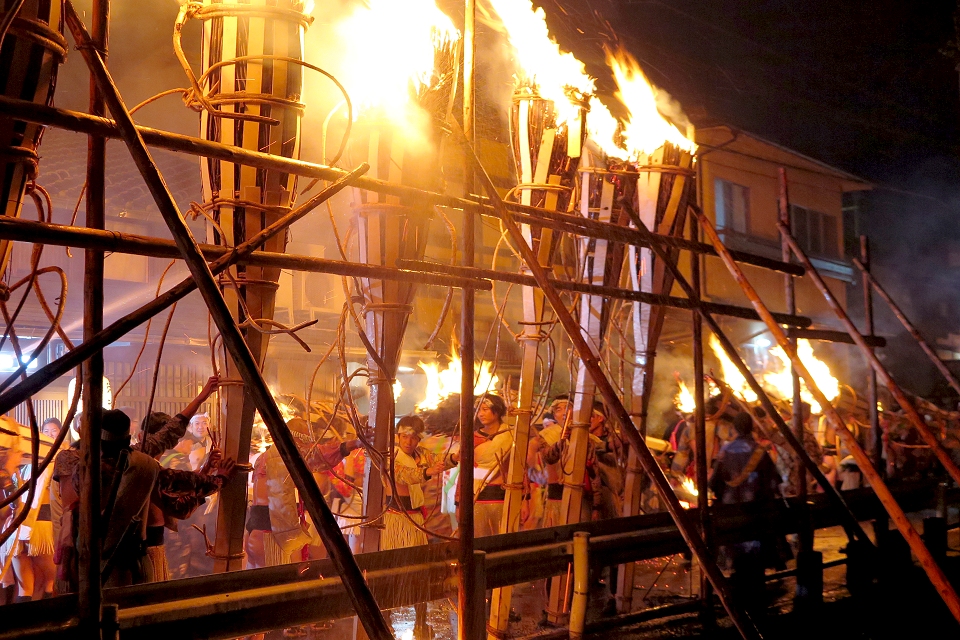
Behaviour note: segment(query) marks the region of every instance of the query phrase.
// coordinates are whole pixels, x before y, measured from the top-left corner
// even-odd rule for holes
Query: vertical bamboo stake
[[[797,438],[802,444],[805,440],[805,426],[803,422],[800,377],[795,368],[791,366],[792,392],[792,427]],[[779,193],[778,198],[779,219],[781,223],[789,227],[791,223],[790,216],[788,186],[785,169],[780,168],[778,174]],[[786,306],[786,313],[796,314],[796,298],[794,277],[789,274],[783,275]],[[807,515],[802,523],[799,538],[801,552],[808,552],[813,550],[813,529]],[[798,497],[803,505],[806,505],[807,487],[807,475],[804,467],[800,466],[798,473],[799,478]],[[782,239],[781,246],[781,259],[785,262],[790,262],[792,257],[788,244]],[[797,344],[797,340],[791,338],[790,342],[795,351]]]
[[[726,249],[709,220],[702,213],[698,213],[700,222],[721,258],[773,335],[777,342],[786,353],[829,419],[833,421],[836,429],[880,500],[917,557],[932,583],[956,620],[960,621],[960,600],[944,574],[888,488],[870,462],[869,457],[846,426],[839,414],[817,386],[816,381],[792,348],[784,332]],[[784,225],[779,225],[782,234],[790,241],[791,248],[817,282],[819,277]],[[824,294],[829,302],[835,302],[827,289]]]
[[[872,439],[871,443],[874,465],[878,472],[883,476],[885,471],[883,456],[883,439],[879,421],[877,376],[876,372],[871,369],[868,374],[867,381],[867,397]],[[867,236],[860,235],[860,261],[854,260],[854,264],[861,270],[862,280],[865,321],[865,328],[868,334],[872,336],[875,332],[873,312],[873,300],[871,283],[873,279],[870,273],[871,263],[869,242]],[[938,357],[935,361],[940,362]]]
[[[99,638],[102,613],[102,594],[100,573],[101,545],[99,526],[101,507],[101,474],[100,449],[104,362],[100,351],[90,357],[83,368],[83,412],[82,416],[80,509],[78,543],[79,565],[79,611],[84,635]],[[86,223],[89,228],[105,229],[105,177],[106,139],[91,135],[88,139],[86,206]],[[103,330],[104,285],[104,251],[85,250],[84,302],[84,342]],[[92,42],[106,64],[110,5],[108,0],[94,0],[92,8]],[[106,113],[104,98],[91,74],[90,85],[90,114],[103,117]]]
[[[473,442],[475,345],[474,340],[475,291],[464,287],[462,291],[461,324],[461,363],[462,371],[460,405],[460,467],[459,528],[460,538],[458,608],[458,640],[478,640],[483,637],[484,613],[473,596],[477,574],[474,558],[474,450]],[[465,0],[465,10],[463,60],[463,132],[470,145],[474,140],[474,132],[476,28],[476,0]],[[462,264],[466,267],[474,267],[475,239],[475,217],[464,213],[464,223]],[[464,158],[464,193],[469,195],[473,191],[475,171],[469,158]]]
[[[697,505],[700,518],[701,535],[708,550],[713,551],[709,498],[708,468],[706,456],[702,454],[707,449],[706,430],[703,346],[703,318],[698,310],[694,310],[692,317],[692,339],[694,378],[694,397],[695,403],[694,424],[695,444],[698,454],[695,459],[695,467],[697,491]],[[697,302],[701,302],[701,256],[692,251],[690,255],[691,285]],[[711,610],[711,588],[705,574],[700,572],[700,593],[705,612]],[[695,217],[691,216],[689,221],[690,239],[699,242],[699,229]]]

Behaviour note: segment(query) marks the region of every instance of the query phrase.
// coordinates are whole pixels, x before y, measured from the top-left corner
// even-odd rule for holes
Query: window
[[[830,259],[840,259],[839,244],[839,236],[838,217],[795,205],[791,205],[791,226],[793,234],[801,248],[811,256]]]
[[[745,234],[749,233],[749,188],[729,181],[717,178],[715,182],[715,208],[717,227],[726,230]]]

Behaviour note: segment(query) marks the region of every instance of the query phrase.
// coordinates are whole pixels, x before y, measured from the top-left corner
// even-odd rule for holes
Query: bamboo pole
[[[299,160],[290,159],[137,125],[137,130],[149,145],[158,148],[253,166],[257,168],[289,172],[301,176],[333,181],[344,176],[344,170]],[[588,237],[632,243],[662,242],[678,248],[716,256],[715,250],[707,244],[654,235],[642,238],[632,234],[631,230],[615,225],[584,220],[577,217],[513,203],[506,203],[519,222],[561,231],[569,230]],[[116,124],[111,120],[82,113],[38,105],[25,101],[0,96],[0,115],[71,131],[113,138],[121,137]],[[358,188],[403,198],[411,205],[419,203],[457,208],[476,215],[495,215],[490,200],[476,197],[459,198],[365,177],[355,184]],[[803,275],[802,267],[748,253],[735,251],[731,253],[737,261],[772,270]]]
[[[461,390],[460,397],[460,452],[458,528],[460,538],[458,582],[458,640],[479,640],[484,637],[485,623],[485,611],[478,606],[477,586],[477,565],[474,558],[474,432],[475,298],[474,289],[463,289],[460,325]],[[472,145],[474,134],[476,27],[476,0],[465,0],[463,62],[463,134]],[[465,214],[464,220],[462,265],[473,268],[475,256],[475,219]],[[464,193],[472,191],[475,173],[468,159],[464,161]]]
[[[732,305],[702,301],[698,303],[693,299],[645,292],[631,289],[558,280],[548,276],[552,285],[559,290],[617,299],[629,300],[655,306],[663,306],[687,310],[702,309],[712,314],[741,318],[751,320],[760,320],[760,316],[753,309]],[[528,275],[481,268],[472,268],[419,261],[401,260],[396,263],[400,267],[429,272],[518,284],[524,286],[538,286],[535,277]],[[798,327],[806,327],[812,325],[812,319],[801,316],[775,313],[774,317],[782,324]],[[0,237],[3,237],[3,227],[4,221],[0,218]]]
[[[103,351],[91,353],[83,368],[83,407],[81,423],[81,471],[78,546],[79,563],[78,607],[83,636],[100,639],[102,614],[101,559],[101,540],[99,526],[101,507],[101,425],[104,366]],[[89,229],[103,230],[105,226],[105,180],[106,138],[92,134],[88,139],[86,178],[86,224]],[[84,251],[83,337],[85,342],[102,331],[104,300],[104,252],[93,249]],[[97,49],[104,64],[107,56],[110,5],[109,0],[93,0],[91,11],[92,23],[92,38],[89,44]],[[89,82],[91,115],[105,116],[105,102],[92,76]]]
[[[799,374],[795,368],[791,366],[792,398],[791,404],[792,412],[792,425],[794,433],[799,441],[803,443],[805,439],[805,428],[802,412],[801,388]],[[785,169],[779,168],[778,175],[779,191],[778,198],[779,220],[782,224],[790,226],[790,215],[788,185]],[[792,275],[784,274],[783,278],[787,313],[796,313],[796,299],[795,282]],[[813,550],[813,532],[810,526],[809,517],[805,517],[799,533],[800,551],[807,552]],[[798,495],[804,503],[807,495],[807,477],[806,470],[802,465],[798,471]],[[786,240],[781,241],[781,261],[791,262],[791,252]],[[790,343],[795,351],[797,347],[797,339],[790,337]]]
[[[930,446],[937,458],[956,482],[960,483],[960,470],[940,441],[920,415],[910,399],[902,390],[867,344],[846,313],[833,296],[828,287],[805,253],[792,236],[789,229],[780,223],[778,228],[801,263],[805,265],[807,272],[834,312],[861,351],[868,363],[898,402],[912,424],[926,444]]]
[[[632,446],[636,447],[639,461],[653,482],[685,541],[704,568],[720,597],[723,604],[743,638],[761,638],[759,632],[747,613],[739,608],[732,599],[725,578],[711,558],[702,540],[691,523],[659,466],[647,447],[644,440],[631,421],[631,417],[601,368],[599,356],[584,338],[579,325],[566,308],[559,294],[525,242],[512,214],[503,203],[492,182],[480,163],[472,146],[463,135],[455,121],[450,121],[451,126],[455,133],[460,132],[461,143],[464,148],[494,205],[496,211],[538,283],[606,402],[623,428]]]
[[[953,389],[960,395],[960,382],[937,355],[929,343],[925,340],[916,327],[872,274],[866,265],[854,257],[852,262],[862,272],[865,281],[881,296],[904,327],[916,341],[920,347]],[[870,318],[872,323],[872,312]],[[869,328],[868,332],[872,333]]]
[[[65,2],[67,21],[80,50],[120,129],[127,147],[131,154],[177,244],[221,334],[223,342],[233,359],[303,499],[313,521],[321,532],[328,551],[348,591],[355,608],[369,635],[376,640],[389,640],[392,635],[322,494],[298,450],[278,408],[238,327],[231,316],[221,292],[212,274],[134,124],[107,69],[96,51],[89,47],[89,37],[71,2]]]
[[[872,438],[873,456],[875,468],[883,477],[885,469],[883,458],[883,439],[879,421],[877,377],[876,372],[871,369],[868,374],[867,381],[867,394],[868,408]],[[875,331],[874,323],[872,290],[869,280],[869,274],[871,265],[869,243],[866,235],[860,235],[860,263],[855,263],[861,269],[863,291],[865,322],[865,328],[868,335],[873,336]]]
[[[723,261],[765,322],[779,345],[783,348],[806,383],[807,387],[832,421],[848,449],[854,456],[864,475],[916,555],[937,591],[956,619],[960,622],[960,602],[953,588],[888,488],[872,465],[868,456],[845,425],[839,414],[820,390],[815,380],[792,348],[786,336],[739,267],[726,252],[723,244],[709,220],[701,212],[697,212],[701,225],[720,254]],[[801,261],[805,258],[793,242],[791,248]],[[827,290],[825,294],[829,302],[834,300]],[[789,238],[789,233],[784,226],[779,225]]]
[[[25,380],[0,396],[0,414],[11,410],[25,399],[68,372],[95,353],[122,337],[128,332],[181,300],[198,287],[194,277],[188,277],[147,304],[119,319],[91,338],[78,345],[56,360],[40,368]],[[221,254],[217,260],[210,264],[211,273],[217,275],[249,254],[267,238],[284,230],[292,221],[301,218],[351,182],[352,172],[348,177],[331,185],[272,225],[240,245]],[[363,165],[354,172],[363,172]]]
[[[0,215],[0,239],[87,249],[152,257],[182,259],[174,241],[140,235],[39,222]],[[386,267],[356,262],[327,259],[295,254],[245,250],[234,257],[236,264],[264,266],[308,272],[355,277],[375,278],[448,287],[472,287],[482,290],[490,290],[491,284],[474,278],[428,273],[416,267],[417,261],[410,261],[407,268]],[[234,249],[220,245],[198,244],[206,260],[215,260],[230,254]],[[343,187],[335,182],[337,191]],[[323,202],[330,192],[324,192]]]
[[[696,451],[695,466],[697,493],[697,505],[700,518],[700,531],[708,550],[713,550],[713,534],[710,513],[707,457],[706,430],[703,338],[703,317],[699,311],[695,310],[692,315],[692,341],[694,376],[694,397],[695,403],[694,422]],[[702,305],[701,263],[699,255],[690,253],[691,286],[697,302]],[[700,572],[700,595],[705,611],[710,611],[711,591],[709,582],[703,572]],[[689,225],[691,239],[698,239],[699,229],[695,216],[690,216]]]

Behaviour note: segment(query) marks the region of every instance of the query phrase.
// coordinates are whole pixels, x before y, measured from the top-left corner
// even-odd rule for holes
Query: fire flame
[[[692,394],[682,380],[678,378],[677,380],[679,388],[679,390],[675,398],[675,404],[681,413],[693,413],[695,410],[695,400]]]
[[[758,397],[751,387],[747,384],[746,380],[734,364],[727,356],[715,335],[711,335],[709,345],[720,362],[723,380],[726,384],[730,386],[734,393],[748,403],[752,403],[757,401]]]
[[[804,365],[814,378],[817,386],[830,402],[840,395],[840,383],[832,374],[828,365],[815,356],[810,342],[805,339],[799,339],[797,346],[797,353]],[[763,375],[763,383],[781,398],[788,400],[792,398],[793,390],[789,359],[781,347],[777,346],[770,350],[770,354],[780,361],[781,367],[780,371]],[[811,405],[811,414],[818,414],[822,412],[822,408],[807,388],[805,383],[801,379],[801,399]]]
[[[649,155],[668,142],[692,153],[696,150],[696,145],[685,137],[676,127],[665,119],[658,110],[657,101],[657,90],[649,83],[635,58],[621,48],[614,52],[607,51],[607,62],[613,72],[618,87],[617,96],[627,108],[629,113],[624,125],[622,135],[631,160],[643,155]]]
[[[409,106],[411,97],[430,85],[433,79],[436,51],[445,44],[460,38],[460,34],[448,16],[439,9],[433,0],[367,0],[366,6],[359,7],[348,17],[337,24],[336,29],[345,44],[344,61],[339,75],[351,96],[356,112],[379,107],[391,118],[404,117]]]
[[[682,488],[693,496],[699,496],[698,491],[694,479],[687,477],[682,481]]]
[[[394,398],[394,402],[398,401],[403,391],[403,386],[399,380],[395,380],[392,387],[393,394]]]
[[[489,0],[492,6],[502,21],[515,54],[515,58],[520,71],[517,84],[534,86],[541,97],[554,102],[558,124],[562,124],[578,116],[577,108],[567,96],[571,90],[582,97],[593,93],[595,89],[594,79],[587,74],[584,64],[571,53],[562,50],[548,30],[543,9],[539,7],[535,9],[529,0]]]
[[[442,371],[437,363],[427,363],[419,362],[418,366],[427,375],[427,386],[424,399],[416,405],[418,410],[431,410],[437,408],[442,400],[450,395],[460,393],[461,387],[462,365],[459,357],[454,354],[449,365]],[[479,395],[495,390],[499,383],[499,378],[492,373],[492,362],[483,361],[475,366],[475,381],[474,394]]]

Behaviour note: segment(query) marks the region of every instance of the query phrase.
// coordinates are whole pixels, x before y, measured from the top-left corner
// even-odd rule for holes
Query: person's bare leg
[[[27,554],[21,554],[14,557],[12,561],[13,567],[16,574],[17,584],[18,589],[16,598],[20,601],[32,599],[35,585],[33,566],[31,559]]]
[[[34,600],[43,597],[49,597],[53,594],[56,575],[56,566],[51,555],[31,556],[35,574],[35,591]]]

